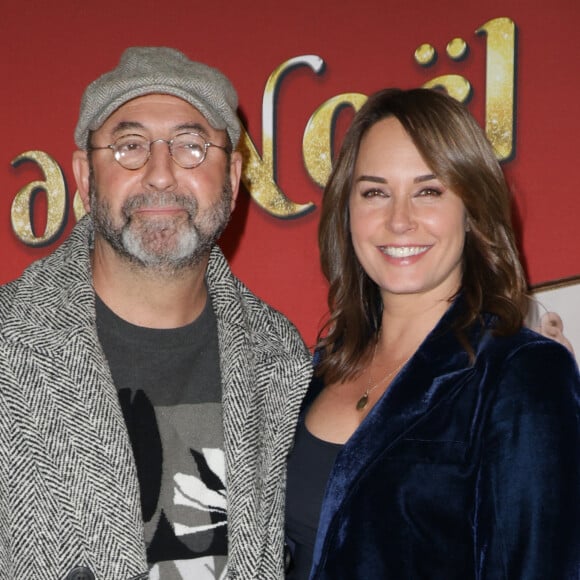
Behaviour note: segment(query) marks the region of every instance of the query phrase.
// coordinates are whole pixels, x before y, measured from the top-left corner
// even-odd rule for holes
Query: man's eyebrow
[[[112,129],[112,134],[115,135],[128,130],[141,130],[145,129],[144,125],[138,122],[128,121],[121,121]]]
[[[112,134],[115,135],[128,130],[137,130],[142,131],[146,130],[146,126],[139,122],[133,121],[120,121],[113,129]],[[195,122],[190,123],[185,123],[175,126],[173,130],[176,132],[181,132],[185,131],[190,132],[196,132],[205,136],[209,135],[207,129],[202,124]]]
[[[199,123],[196,122],[192,123],[187,123],[181,124],[175,127],[175,131],[190,131],[198,133],[204,136],[208,136],[208,132],[205,126]]]

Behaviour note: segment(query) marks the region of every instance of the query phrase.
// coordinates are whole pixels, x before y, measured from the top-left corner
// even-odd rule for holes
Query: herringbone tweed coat
[[[132,451],[114,384],[96,333],[94,297],[89,258],[92,228],[89,218],[81,219],[66,242],[50,256],[30,266],[20,279],[0,288],[0,579],[5,580],[61,580],[76,566],[87,566],[98,580],[127,580],[147,571],[138,485]],[[213,249],[207,273],[207,282],[218,324],[222,381],[228,504],[229,578],[271,580],[283,577],[283,529],[285,465],[301,401],[311,375],[310,355],[292,324],[249,292],[232,274],[218,248]]]

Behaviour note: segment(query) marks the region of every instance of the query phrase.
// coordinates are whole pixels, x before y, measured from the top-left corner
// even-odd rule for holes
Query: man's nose
[[[170,153],[169,144],[166,140],[159,139],[150,143],[150,156],[145,166],[144,181],[144,186],[149,189],[153,189],[157,191],[165,191],[174,189],[177,185],[176,171],[177,167],[172,158]]]

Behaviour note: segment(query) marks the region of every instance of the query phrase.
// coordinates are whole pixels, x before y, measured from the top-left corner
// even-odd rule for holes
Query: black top
[[[148,563],[154,566],[152,576],[164,578],[199,578],[210,565],[219,577],[225,567],[227,551],[227,529],[220,370],[217,322],[209,299],[199,317],[189,325],[172,329],[153,329],[133,325],[118,317],[96,296],[98,335],[110,367],[133,448],[140,489]]]
[[[302,417],[298,425],[294,446],[288,459],[288,472],[286,506],[286,538],[292,557],[292,564],[286,577],[290,580],[307,580],[309,576],[322,502],[328,478],[336,457],[343,446],[318,439],[308,431]]]

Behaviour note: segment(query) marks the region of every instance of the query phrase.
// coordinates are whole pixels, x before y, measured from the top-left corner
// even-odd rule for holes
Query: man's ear
[[[230,164],[230,169],[229,173],[232,191],[232,200],[231,211],[235,208],[237,197],[238,196],[242,170],[242,157],[241,152],[235,151],[231,153]]]
[[[75,178],[78,192],[83,204],[84,209],[88,214],[90,211],[90,169],[88,157],[88,153],[86,151],[78,150],[73,153],[72,164],[73,171]]]

